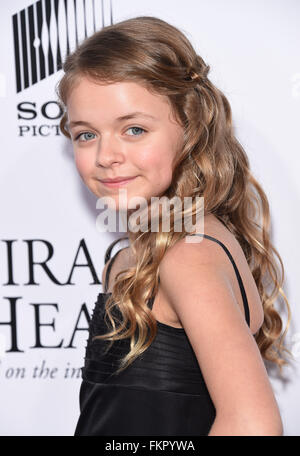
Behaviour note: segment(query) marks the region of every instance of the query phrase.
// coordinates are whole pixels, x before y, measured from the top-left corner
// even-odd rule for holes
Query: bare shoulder
[[[185,300],[184,296],[193,298],[200,297],[206,302],[211,301],[216,302],[219,297],[218,292],[222,295],[231,295],[232,304],[234,302],[237,312],[239,308],[235,300],[231,284],[231,264],[228,260],[228,256],[224,252],[218,243],[214,242],[202,236],[193,236],[190,243],[188,237],[182,239],[168,249],[160,264],[159,269],[161,288],[172,308],[180,313],[181,322],[183,317],[183,312],[196,311],[198,310],[189,308],[183,304]],[[205,233],[224,243],[232,251],[234,242],[227,229],[223,230],[218,224],[217,218],[205,217]],[[177,304],[180,300],[184,309],[180,309]]]
[[[252,333],[255,334],[264,322],[264,314],[261,299],[258,292],[257,287],[243,251],[240,245],[232,233],[213,215],[205,216],[204,225],[204,233],[214,239],[212,239],[201,236],[194,236],[190,238],[193,242],[188,242],[188,237],[181,240],[169,249],[168,249],[159,266],[161,283],[163,289],[170,277],[176,274],[182,278],[185,274],[195,274],[195,279],[198,283],[206,277],[203,287],[209,287],[210,281],[214,273],[222,274],[231,290],[235,302],[242,315],[245,316],[244,305],[239,284],[235,270],[231,261],[224,248],[228,250],[240,274],[244,286],[250,312],[250,324]],[[172,303],[168,301],[168,306],[174,311]],[[183,281],[182,279],[177,283],[179,288]]]
[[[163,289],[167,285],[171,277],[177,274],[180,279],[177,283],[179,288],[183,283],[183,276],[187,278],[191,273],[197,277],[191,280],[199,281],[204,274],[209,276],[215,270],[215,274],[223,272],[224,276],[231,270],[228,263],[228,257],[222,249],[219,244],[203,236],[187,236],[168,249],[161,262],[159,267],[161,283]],[[205,217],[204,228],[204,233],[224,243],[230,251],[237,249],[234,245],[234,238],[227,228],[220,223],[215,217],[210,215]],[[229,284],[230,273],[227,278]]]
[[[171,258],[181,254],[201,255],[203,262],[216,263],[226,257],[223,253],[218,244],[202,236],[187,236],[186,238],[182,239],[169,249],[164,257],[167,261]],[[233,235],[222,222],[217,219],[214,215],[211,214],[204,217],[204,230],[202,234],[208,235],[217,239],[227,246],[230,251],[237,251],[238,247],[241,251],[241,248]],[[211,256],[212,252],[216,254],[216,256]]]

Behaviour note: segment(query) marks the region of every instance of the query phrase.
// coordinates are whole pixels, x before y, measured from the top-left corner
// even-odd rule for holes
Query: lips
[[[116,183],[133,179],[137,176],[123,176],[121,177],[120,177],[112,179],[99,179],[101,182],[106,183]]]
[[[124,178],[125,177],[112,180],[100,180],[101,183],[105,186],[111,188],[124,186],[128,184],[136,178],[138,176],[133,176],[135,177],[130,177],[126,179]],[[119,180],[120,179],[122,180]]]

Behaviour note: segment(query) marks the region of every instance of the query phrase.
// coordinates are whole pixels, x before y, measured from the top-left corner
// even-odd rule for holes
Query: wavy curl
[[[254,337],[263,359],[276,364],[282,373],[282,366],[289,363],[283,358],[284,351],[292,355],[283,343],[291,318],[290,306],[283,290],[284,268],[279,254],[270,241],[270,210],[266,194],[251,172],[247,156],[243,148],[234,135],[231,108],[227,98],[208,78],[210,68],[196,52],[183,32],[163,20],[148,15],[129,19],[103,28],[82,42],[72,54],[68,55],[63,65],[64,74],[56,89],[59,101],[65,110],[60,122],[61,133],[71,139],[67,126],[67,102],[69,94],[82,76],[98,83],[111,83],[125,81],[138,82],[154,93],[166,96],[175,119],[184,127],[184,142],[176,157],[171,184],[164,194],[169,198],[178,197],[183,201],[184,197],[204,196],[204,212],[213,214],[230,230],[241,245],[260,295],[264,312],[264,323]],[[171,226],[169,232],[162,232],[160,216],[158,232],[129,232],[129,241],[137,265],[118,272],[111,295],[106,302],[105,322],[108,317],[112,328],[108,333],[94,337],[111,341],[130,338],[130,351],[120,362],[119,372],[128,366],[149,347],[155,337],[157,328],[155,319],[146,302],[157,293],[159,282],[159,265],[167,249],[188,234],[184,229],[179,233],[174,230],[174,219],[171,212]],[[279,313],[273,305],[280,294],[284,299],[288,313],[286,329],[282,334],[283,324]],[[194,217],[199,209],[194,202],[190,212]],[[118,319],[113,314],[114,306],[120,313],[122,318]],[[266,290],[270,283],[273,287],[270,293]],[[185,210],[180,215],[185,218]]]

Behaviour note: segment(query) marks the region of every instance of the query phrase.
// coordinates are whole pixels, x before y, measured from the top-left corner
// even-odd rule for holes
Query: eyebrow
[[[115,123],[119,123],[125,120],[128,120],[139,116],[142,117],[150,118],[157,121],[158,119],[155,117],[151,115],[144,112],[138,111],[134,111],[136,112],[129,113],[125,115],[119,117],[115,119]],[[73,121],[65,123],[67,127],[71,128],[75,126],[81,125],[85,125],[90,127],[93,128],[93,127],[89,122],[81,120],[77,120],[79,121]]]

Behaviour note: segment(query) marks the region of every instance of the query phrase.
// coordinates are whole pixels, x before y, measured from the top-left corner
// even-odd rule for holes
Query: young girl
[[[191,207],[169,205],[170,229],[163,229],[164,210],[158,214],[158,229],[153,229],[149,220],[148,230],[128,229],[128,245],[110,258],[115,242],[108,248],[103,273],[104,292],[99,294],[91,318],[80,392],[80,415],[74,435],[190,435],[283,435],[283,425],[263,359],[281,368],[287,362],[280,356],[284,353],[281,317],[273,306],[278,294],[282,294],[283,268],[280,257],[269,238],[270,216],[266,195],[251,173],[247,156],[233,133],[230,104],[222,92],[214,86],[208,77],[209,68],[180,30],[158,18],[142,16],[130,19],[104,28],[85,40],[64,62],[64,74],[58,86],[59,101],[65,109],[60,125],[61,131],[72,141],[77,169],[85,184],[99,198],[105,197],[113,209],[133,214],[130,198],[141,197],[151,218],[152,197],[165,197],[169,202],[175,197],[182,203],[187,196],[193,200]],[[203,230],[175,229],[175,217],[190,221],[201,212],[194,197],[203,197]],[[274,288],[270,295],[267,290],[266,276]],[[275,253],[281,262],[282,276],[275,261]],[[127,203],[122,199],[120,190],[126,190]],[[290,307],[285,298],[287,309],[290,323]]]

